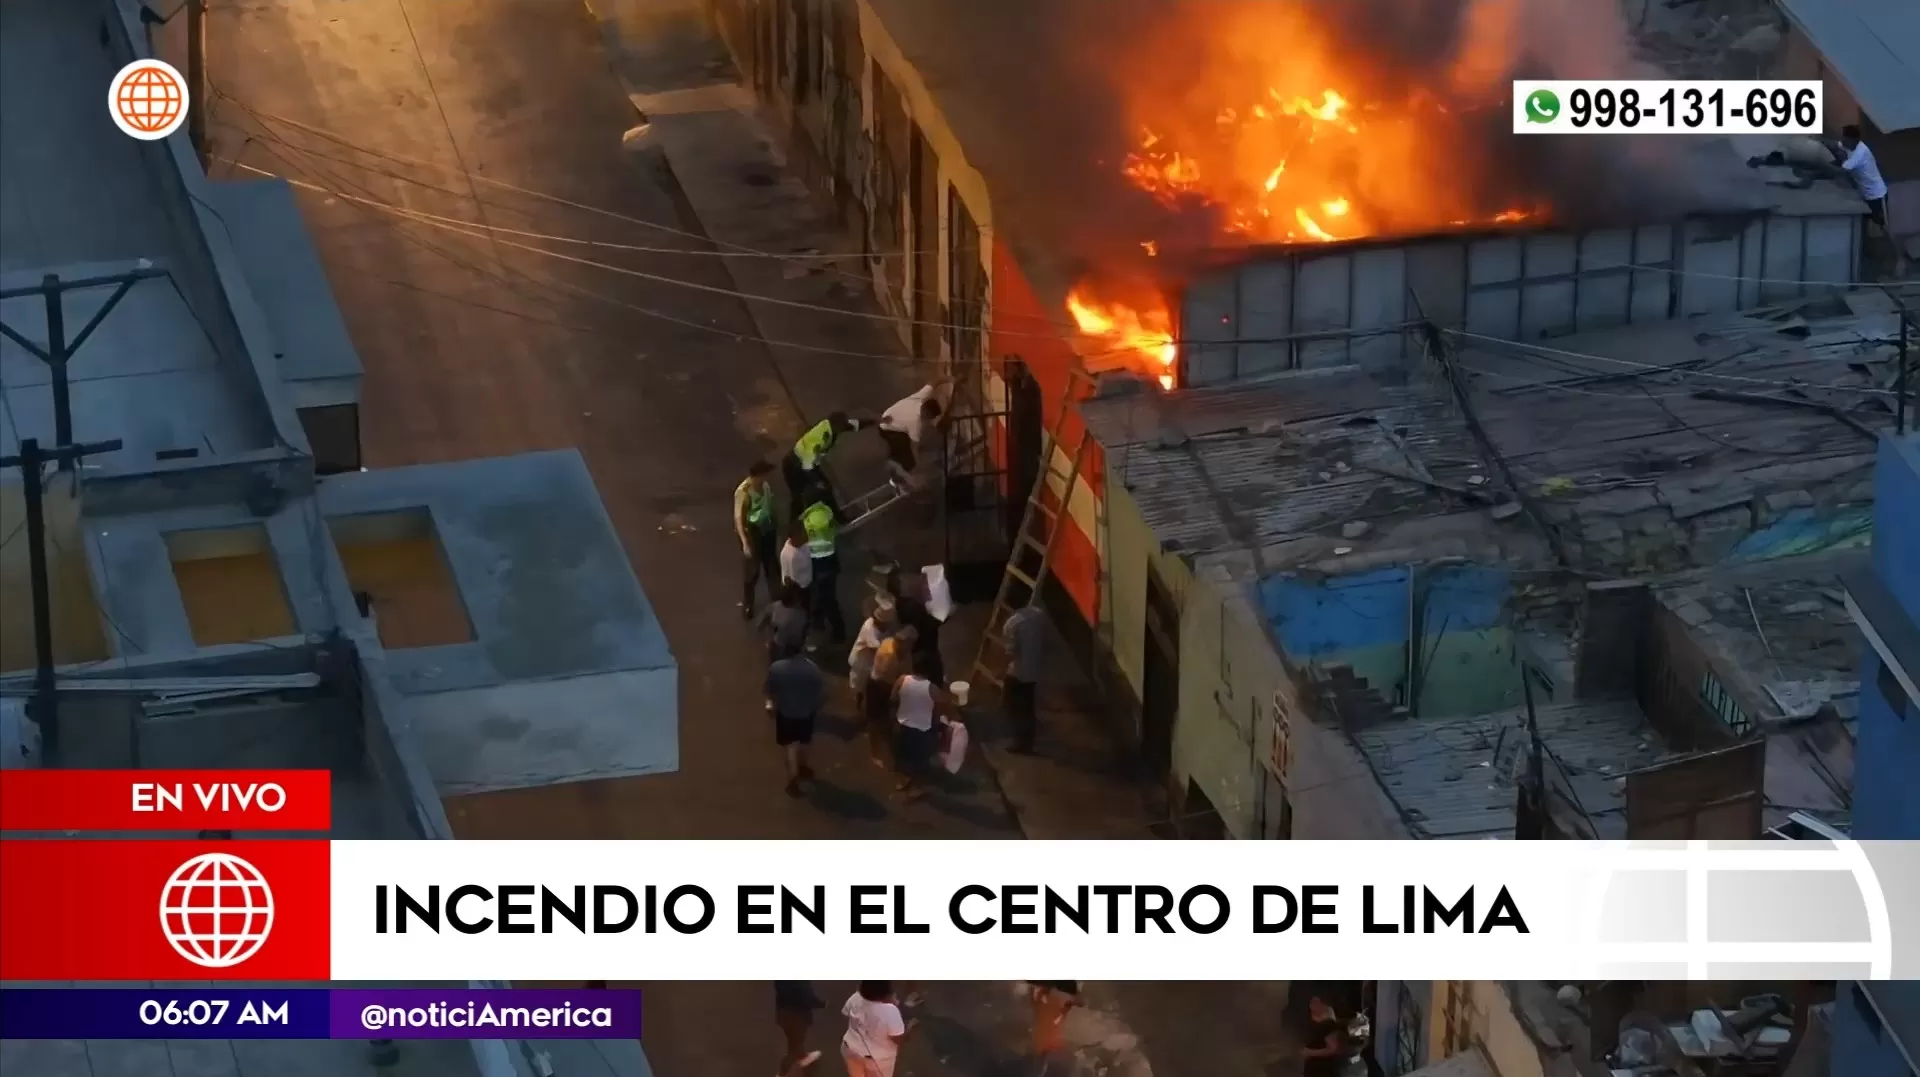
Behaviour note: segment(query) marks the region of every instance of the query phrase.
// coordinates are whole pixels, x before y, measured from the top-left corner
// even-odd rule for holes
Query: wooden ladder
[[[1068,465],[1064,473],[1055,467],[1056,449],[1062,447],[1066,421],[1079,401],[1091,392],[1095,380],[1082,366],[1074,366],[1041,448],[1043,467],[1029,493],[971,672],[972,683],[1002,688],[1011,644],[1004,627],[1017,607],[1013,601],[1017,589],[1025,588],[1029,601],[1037,600],[1050,569],[1052,558],[1063,529],[1061,517],[1067,513],[1093,438],[1084,429],[1067,452]],[[1038,564],[1031,575],[1022,567],[1030,550],[1038,554]],[[1056,507],[1048,502],[1054,478],[1063,479]]]

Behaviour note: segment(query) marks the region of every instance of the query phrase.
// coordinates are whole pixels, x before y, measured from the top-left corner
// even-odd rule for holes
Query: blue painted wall
[[[1867,1000],[1856,984],[1847,980],[1838,985],[1831,1027],[1833,1044],[1830,1072],[1836,1077],[1911,1077],[1913,1072],[1907,1065],[1892,1028],[1886,1027],[1873,1003]],[[1920,981],[1872,983],[1874,999],[1896,1022],[1920,1013]]]
[[[1285,574],[1269,578],[1259,587],[1263,609],[1286,653],[1293,661],[1349,664],[1389,701],[1400,701],[1406,689],[1410,594],[1417,589],[1422,599],[1419,714],[1435,717],[1488,712],[1518,705],[1519,684],[1513,660],[1513,637],[1504,623],[1504,606],[1512,588],[1505,569],[1462,565],[1428,569],[1397,566],[1318,581]]]
[[[1852,813],[1853,833],[1861,839],[1920,838],[1920,784],[1912,780],[1920,770],[1920,720],[1902,719],[1878,689],[1879,659],[1869,648],[1863,660]],[[1883,441],[1876,469],[1875,530],[1872,557],[1875,574],[1915,622],[1920,622],[1920,441],[1910,437],[1903,443],[1890,439]]]
[[[1920,771],[1920,718],[1902,718],[1878,690],[1879,659],[1869,647],[1863,660],[1852,807],[1853,834],[1860,839],[1920,838],[1920,786],[1912,777]],[[1920,439],[1910,437],[1901,441],[1883,439],[1876,467],[1872,564],[1882,584],[1916,621],[1920,621]],[[1832,1071],[1837,1077],[1906,1077],[1910,1072],[1894,1039],[1894,1030],[1885,1026],[1849,984],[1842,984],[1834,1011]],[[1876,997],[1909,1027],[1920,1010],[1920,982],[1875,984]],[[1908,1043],[1908,1050],[1920,1050],[1920,1044]]]

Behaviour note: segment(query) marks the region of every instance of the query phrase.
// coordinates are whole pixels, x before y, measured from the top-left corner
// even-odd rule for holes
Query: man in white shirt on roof
[[[888,449],[890,477],[899,484],[910,484],[918,463],[918,449],[929,427],[937,429],[943,418],[953,382],[951,378],[941,378],[891,405],[878,420],[878,429]]]
[[[1847,173],[1868,206],[1870,217],[1894,243],[1897,263],[1903,263],[1905,258],[1891,232],[1887,203],[1888,188],[1872,151],[1862,140],[1860,128],[1856,125],[1848,125],[1843,128],[1835,158],[1841,169]]]

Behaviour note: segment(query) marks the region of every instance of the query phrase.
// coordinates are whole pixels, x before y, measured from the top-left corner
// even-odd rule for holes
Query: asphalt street
[[[455,799],[447,806],[458,835],[473,838],[976,838],[1020,836],[990,776],[967,791],[906,805],[843,723],[833,723],[816,748],[821,787],[806,801],[789,799],[758,695],[763,654],[735,609],[738,564],[728,518],[730,491],[749,461],[785,450],[806,417],[834,407],[875,410],[913,388],[922,374],[907,362],[768,348],[727,264],[715,251],[673,171],[622,144],[636,120],[598,15],[570,0],[282,0],[220,5],[209,26],[209,73],[215,92],[215,176],[281,175],[304,185],[299,200],[366,368],[361,422],[368,466],[382,467],[578,446],[682,668],[679,772]],[[1281,1051],[1278,985],[1115,984],[1098,987],[1078,1034],[1107,1069],[1187,1075],[1262,1068]],[[647,984],[647,1053],[660,1074],[764,1073],[777,1054],[767,984]],[[903,1075],[1014,1073],[1023,1012],[1010,983],[927,985],[929,1032],[903,1059]],[[811,316],[826,348],[899,356],[899,342],[875,321]],[[711,168],[702,173],[701,205],[766,216],[764,173],[740,174],[737,190]],[[801,206],[780,211],[782,249],[836,249],[835,226]],[[871,311],[856,289],[826,288],[812,276],[788,282],[798,293]],[[711,81],[713,52],[695,29],[684,44],[707,51],[674,70]],[[566,250],[599,266],[541,256],[514,244]],[[581,249],[549,237],[668,250]],[[849,985],[821,985],[836,1002]]]

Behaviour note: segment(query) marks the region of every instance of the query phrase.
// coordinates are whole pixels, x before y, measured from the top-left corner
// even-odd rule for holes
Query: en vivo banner
[[[76,779],[113,806],[56,794],[16,816],[23,787],[0,775],[0,828],[43,832],[0,842],[0,979],[11,981],[476,981],[861,979],[883,969],[920,979],[1264,979],[1281,969],[1300,979],[1920,979],[1920,842],[1258,842],[328,841],[311,780],[257,775],[251,796],[202,794],[184,780],[178,797],[154,795],[166,774],[115,772]],[[190,840],[78,839],[45,831],[132,829],[115,812],[150,820],[158,803],[219,833]],[[290,832],[297,813],[315,837],[274,841],[247,835]],[[271,779],[289,794],[267,811],[258,792]]]

